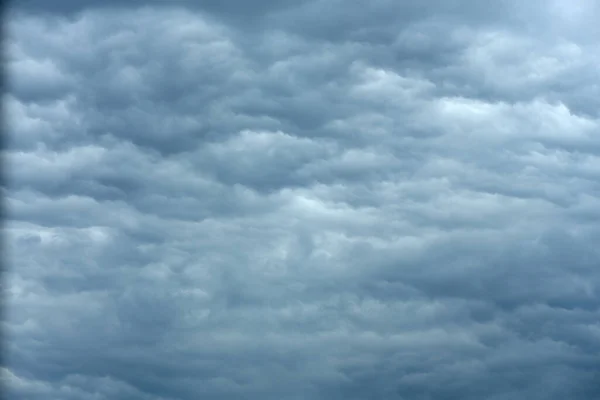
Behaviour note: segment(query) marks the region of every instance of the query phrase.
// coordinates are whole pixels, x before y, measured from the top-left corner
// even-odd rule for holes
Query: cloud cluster
[[[479,2],[363,0],[349,3],[336,0],[171,2],[30,1],[15,2],[8,10],[6,48],[8,89],[3,98],[8,130],[5,185],[7,271],[6,361],[1,374],[11,398],[20,399],[372,399],[594,399],[600,396],[600,104],[598,9],[594,1],[501,1],[492,6]]]

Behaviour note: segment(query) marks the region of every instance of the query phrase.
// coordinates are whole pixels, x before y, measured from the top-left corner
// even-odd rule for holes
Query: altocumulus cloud
[[[312,0],[298,1],[22,1],[14,1],[7,11],[5,52],[9,87],[2,98],[8,133],[5,155],[6,246],[6,361],[1,376],[9,399],[105,400],[270,399],[402,399],[579,400],[600,398],[600,46],[600,6],[593,0],[471,1]]]

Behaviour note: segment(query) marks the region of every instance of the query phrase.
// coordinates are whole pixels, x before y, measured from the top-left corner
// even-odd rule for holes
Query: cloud
[[[597,66],[600,50],[593,36],[598,8],[591,2],[500,2],[491,7],[475,2],[361,2],[351,5],[332,0],[288,2],[164,2],[21,2],[8,8],[7,57],[8,89],[3,98],[7,120],[6,181],[7,317],[5,323],[7,358],[1,375],[12,399],[193,399],[198,398],[345,399],[595,399],[599,394],[599,229],[600,126]]]

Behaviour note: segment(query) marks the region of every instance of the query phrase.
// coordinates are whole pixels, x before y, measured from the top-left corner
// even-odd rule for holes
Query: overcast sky
[[[5,186],[6,294],[4,383],[10,400],[192,400],[200,399],[314,400],[483,400],[594,400],[600,398],[600,72],[600,4],[595,0],[345,0],[221,0],[191,1],[15,0],[5,14],[8,90],[2,98],[8,133]]]

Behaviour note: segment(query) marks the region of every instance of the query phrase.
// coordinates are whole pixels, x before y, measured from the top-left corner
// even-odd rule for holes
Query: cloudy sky
[[[1,375],[10,400],[372,399],[439,400],[591,400],[600,398],[600,39],[600,4],[594,0],[424,0],[226,0],[182,1],[15,0],[5,13],[8,89],[2,100],[8,129],[5,196],[6,276],[5,361]]]

